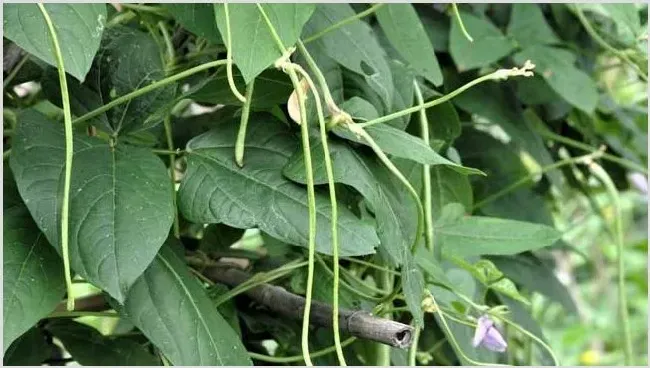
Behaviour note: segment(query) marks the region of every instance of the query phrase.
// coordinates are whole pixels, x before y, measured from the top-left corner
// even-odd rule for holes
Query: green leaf
[[[238,228],[257,227],[273,237],[293,245],[307,246],[308,226],[308,211],[306,190],[283,177],[281,171],[288,159],[298,146],[299,140],[282,124],[267,114],[253,114],[250,119],[247,132],[245,165],[240,169],[233,160],[234,143],[238,128],[237,124],[230,122],[191,140],[186,147],[189,152],[187,159],[188,168],[179,191],[179,209],[188,220],[199,223],[221,223]],[[378,241],[372,226],[361,221],[342,205],[339,205],[339,238],[342,256],[373,254]],[[316,193],[317,224],[316,247],[320,253],[331,254],[330,225],[331,211],[327,194]]]
[[[417,214],[414,202],[403,187],[378,159],[366,153],[353,149],[342,141],[330,140],[329,145],[335,182],[349,185],[361,193],[368,203],[375,216],[377,223],[377,232],[380,242],[380,246],[388,255],[394,265],[402,264],[403,250],[408,249],[414,238],[417,225]],[[315,184],[321,185],[327,183],[327,176],[324,164],[324,154],[320,139],[312,138],[311,151]],[[305,169],[302,151],[296,151],[285,166],[282,173],[290,179],[302,184],[306,183]]]
[[[460,16],[468,32],[473,37],[473,42],[471,42],[465,37],[457,20],[452,20],[449,43],[449,51],[459,71],[463,71],[483,67],[493,63],[508,55],[514,48],[513,43],[502,34],[500,30],[487,19],[473,15],[469,13],[461,11]]]
[[[530,306],[530,301],[519,293],[516,286],[510,279],[506,278],[500,270],[490,261],[486,259],[482,259],[472,264],[459,257],[450,256],[451,261],[461,268],[469,272],[473,277],[487,288],[498,292],[502,294],[524,303]]]
[[[48,4],[44,5],[53,23],[58,39],[66,72],[83,82],[91,66],[95,55],[98,50],[106,20],[106,4],[95,3],[97,4]],[[57,66],[47,24],[37,4],[5,4],[4,9],[3,25],[4,35],[26,51],[53,66]]]
[[[541,75],[554,91],[574,106],[587,113],[592,113],[598,102],[598,93],[596,83],[583,71],[577,68],[573,64],[574,57],[570,52],[558,48],[540,45],[531,45],[521,51],[513,56],[516,64],[521,65],[527,60],[531,60],[536,66],[535,73]]]
[[[147,351],[144,347],[128,337],[120,337],[104,336],[93,327],[71,320],[60,319],[48,322],[45,329],[62,342],[65,348],[76,362],[82,365],[99,366],[155,366],[160,365],[160,360]]]
[[[461,135],[461,123],[457,111],[451,102],[447,102],[440,104],[426,110],[427,119],[429,123],[430,140],[440,140],[444,141],[448,144],[450,144]]]
[[[164,245],[154,260],[129,291],[123,305],[114,304],[116,310],[122,315],[126,317],[154,343],[173,365],[224,365],[247,366],[252,365],[244,346],[236,333],[217,311],[200,285],[191,275],[183,261],[175,254],[170,245]]]
[[[433,165],[446,165],[459,172],[465,174],[483,174],[478,170],[461,166],[445,158],[437,153],[421,139],[389,125],[383,124],[377,124],[364,128],[368,133],[385,153],[415,161],[419,163]],[[361,114],[372,111],[369,103],[359,98],[354,98],[347,101],[340,106],[353,116],[367,118]],[[338,126],[333,129],[334,134],[338,136],[360,144],[369,145],[366,141],[343,126]],[[373,117],[367,115],[370,121]]]
[[[272,36],[270,29],[263,17],[256,4],[243,4],[233,3],[228,6],[230,22],[232,53],[233,60],[240,71],[246,84],[279,59],[282,55],[275,40]],[[261,4],[286,49],[293,46],[300,36],[304,24],[308,21],[315,9],[315,4]],[[225,11],[223,4],[214,4],[214,12],[219,30],[223,36],[227,35]]]
[[[394,90],[392,106],[386,113],[387,114],[403,110],[412,106],[413,106],[414,96],[414,87],[413,83],[414,77],[413,73],[405,65],[398,61],[394,60],[390,60],[389,65],[392,73]],[[404,130],[409,124],[411,116],[410,114],[386,122],[384,123],[399,129]]]
[[[625,4],[621,3],[613,4],[576,4],[574,5],[580,7],[585,11],[590,11],[606,17],[612,20],[616,26],[617,40],[626,45],[630,46],[637,43],[637,37],[644,33],[641,24],[641,20],[639,15],[639,11],[636,4]]]
[[[418,8],[417,10],[420,19],[435,51],[442,52],[447,52],[449,47],[450,21],[448,16],[430,8]]]
[[[292,84],[288,76],[284,73],[278,70],[265,70],[255,78],[255,83],[251,103],[253,107],[260,108],[268,108],[280,104],[285,104],[293,90]],[[202,103],[242,106],[242,103],[233,94],[228,85],[226,71],[225,69],[220,69],[212,80],[207,83],[197,91],[188,96],[197,102]],[[233,71],[233,75],[235,83],[239,91],[244,91],[246,87],[243,79],[238,71]]]
[[[121,96],[148,85],[165,77],[165,70],[158,45],[150,35],[132,28],[115,26],[110,28],[106,31],[99,57],[99,67],[91,72],[92,79],[88,81],[101,97],[104,103],[108,103],[110,99]],[[124,134],[128,132],[142,130],[161,122],[161,119],[155,121],[147,120],[152,114],[172,100],[176,93],[177,84],[171,84],[148,93],[107,111],[108,116],[114,133]]]
[[[54,346],[47,342],[47,338],[39,328],[33,327],[16,339],[5,352],[2,363],[6,366],[40,366],[44,361],[52,356]]]
[[[562,305],[566,311],[577,316],[577,307],[567,289],[557,278],[552,268],[544,264],[532,254],[526,253],[512,256],[489,256],[488,258],[509,278],[521,285],[528,290],[535,291]]]
[[[69,240],[70,261],[73,269],[87,280],[100,287],[119,300],[123,300],[125,292],[151,261],[166,238],[173,220],[172,190],[166,169],[161,160],[148,150],[122,144],[112,147],[104,140],[77,134],[74,137],[74,151],[70,195],[69,224],[70,233]],[[51,121],[38,112],[28,110],[21,114],[14,141],[10,162],[18,188],[34,219],[49,241],[60,251],[60,216],[65,150],[63,125]]]
[[[391,70],[385,56],[385,52],[376,39],[371,28],[363,21],[354,21],[327,33],[315,41],[321,44],[327,55],[348,69],[364,77],[368,84],[378,93],[386,107],[390,108],[393,100],[393,86]],[[328,4],[322,3],[317,5],[316,10],[305,28],[305,34],[311,36],[345,19],[355,15],[354,10],[347,4]]]
[[[477,216],[468,216],[456,221],[444,223],[437,223],[435,227],[436,241],[436,246],[441,247],[443,252],[463,257],[485,255],[510,255],[529,250],[533,250],[549,246],[559,240],[561,235],[558,231],[548,226],[519,221]]]
[[[422,302],[424,295],[424,278],[421,271],[417,266],[408,248],[403,249],[404,255],[404,264],[401,272],[402,286],[406,303],[409,310],[415,321],[416,328],[420,328],[424,326],[424,317],[422,307]]]
[[[457,172],[448,167],[442,166],[436,166],[431,168],[431,191],[432,213],[435,220],[441,216],[443,208],[450,203],[459,203],[464,207],[467,212],[471,211],[473,204],[473,193],[471,184],[467,176]]]
[[[49,246],[45,237],[38,229],[26,207],[22,203],[9,168],[5,166],[4,170],[3,187],[4,200],[3,205],[3,269],[3,290],[4,294],[3,309],[3,350],[6,352],[12,342],[55,309],[65,293],[65,288],[62,261],[53,248]]]
[[[230,299],[224,302],[223,302],[216,307],[218,311],[228,323],[241,339],[242,335],[241,328],[239,321],[239,318],[236,304],[234,299]],[[231,290],[226,286],[222,284],[214,284],[209,287],[206,291],[208,296],[212,302],[215,302],[217,299]]]
[[[525,3],[517,3],[512,5],[512,13],[507,32],[509,36],[516,40],[520,46],[525,47],[538,44],[555,44],[560,43],[560,41],[546,21],[539,4]]]
[[[408,63],[423,77],[432,83],[437,86],[442,84],[442,75],[433,47],[415,10],[411,4],[388,4],[378,9],[376,13],[377,19],[391,44]]]
[[[166,3],[162,4],[176,20],[182,26],[196,35],[196,36],[204,38],[216,45],[222,45],[223,41],[216,22],[212,4],[204,3],[193,3],[181,4]]]
[[[537,75],[531,78],[518,78],[515,82],[517,93],[517,98],[527,105],[539,105],[552,103],[558,100],[563,101],[561,97],[551,88],[541,76]]]

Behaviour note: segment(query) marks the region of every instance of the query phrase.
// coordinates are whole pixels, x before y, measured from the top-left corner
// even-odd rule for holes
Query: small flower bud
[[[491,351],[500,352],[506,352],[507,344],[500,332],[494,325],[494,322],[488,317],[484,315],[479,318],[477,322],[477,326],[472,343],[474,347],[482,346]]]

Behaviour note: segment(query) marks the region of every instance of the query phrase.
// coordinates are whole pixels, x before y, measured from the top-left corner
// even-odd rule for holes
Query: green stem
[[[174,212],[173,233],[175,238],[180,239],[180,227],[178,209],[176,203],[176,152],[174,148],[173,136],[171,122],[171,115],[167,114],[163,120],[165,133],[168,147],[170,152],[173,152],[169,156],[169,165],[171,185],[172,195],[172,200],[174,208]]]
[[[239,92],[235,84],[233,74],[232,49],[232,42],[229,12],[228,3],[224,3],[224,8],[226,28],[227,57],[227,78],[229,86],[234,96],[243,103],[246,102],[246,98]],[[216,12],[215,15],[216,18]]]
[[[339,284],[349,291],[358,296],[364,299],[372,301],[377,301],[381,299],[374,297],[356,289],[348,283],[341,281]],[[334,272],[327,267],[327,264],[323,261],[321,257],[317,255],[316,258],[317,262],[323,267],[330,276],[334,277]]]
[[[307,183],[308,204],[309,214],[308,245],[308,271],[306,291],[306,302],[303,314],[303,320],[301,340],[301,346],[305,364],[309,366],[313,365],[309,353],[309,325],[311,308],[311,304],[313,296],[313,284],[315,260],[316,207],[315,202],[315,192],[312,163],[304,93],[297,75],[293,68],[288,68],[287,70],[297,95],[299,103],[301,136]],[[283,44],[274,27],[261,5],[257,3],[258,10],[264,19],[275,42],[284,57],[288,53]]]
[[[411,346],[409,352],[409,357],[408,362],[409,366],[417,366],[416,357],[421,330],[420,326],[414,325],[414,331],[412,339]]]
[[[526,176],[519,179],[508,186],[474,204],[472,211],[474,211],[508,194],[525,184],[536,177],[552,170],[565,166],[577,163],[589,158],[597,158],[603,155],[602,151],[597,150],[589,154],[573,158],[565,159],[543,167],[540,170],[533,172]]]
[[[430,165],[424,164],[423,163],[422,168],[424,199],[424,208],[425,244],[429,251],[433,253],[434,251],[434,233],[432,209],[431,188],[431,176]],[[420,127],[422,138],[426,145],[430,147],[429,124],[425,109],[423,109],[419,111],[420,117]],[[423,97],[418,83],[414,79],[413,84],[414,84],[416,100],[418,105],[422,106],[424,103]]]
[[[369,15],[373,13],[385,4],[379,3],[380,4],[375,4],[366,10],[356,14],[355,15],[342,20],[328,27],[305,39],[304,42],[306,44],[316,40],[321,37],[330,32],[339,28],[356,20],[360,19]]]
[[[352,263],[356,263],[362,265],[381,271],[390,273],[395,275],[399,275],[399,272],[383,267],[377,265],[370,262],[368,262],[350,257],[342,257],[341,259]]]
[[[239,167],[243,167],[244,152],[245,148],[245,142],[247,127],[250,114],[250,109],[252,102],[252,97],[255,83],[255,79],[253,79],[246,88],[246,94],[242,111],[239,130],[237,135],[235,147],[235,161]]]
[[[339,268],[338,218],[338,203],[336,197],[333,168],[331,160],[328,142],[327,130],[319,93],[309,74],[296,64],[291,64],[291,68],[295,68],[303,77],[307,82],[314,96],[319,123],[321,143],[324,153],[324,160],[328,183],[331,211],[331,238],[333,265],[333,306],[332,311],[333,331],[336,350],[339,363],[343,366],[347,366],[341,344],[339,324],[339,285],[340,281]],[[309,123],[301,118],[302,124],[306,125]]]
[[[555,133],[547,129],[538,128],[537,131],[544,137],[551,140],[559,142],[571,147],[587,151],[595,151],[597,149],[589,145]],[[624,167],[647,174],[648,174],[647,168],[633,162],[607,153],[602,153],[602,159],[616,163]]]
[[[294,363],[303,361],[303,356],[301,355],[285,357],[274,357],[266,355],[250,352],[248,352],[249,356],[254,359],[266,362],[275,363]],[[336,347],[331,345],[330,347],[314,352],[310,355],[315,358],[323,356],[331,353],[336,351]],[[354,337],[350,337],[341,343],[342,346],[345,347],[353,343],[358,338]]]
[[[297,41],[298,48],[305,58],[310,69],[315,75],[321,89],[324,95],[324,99],[327,106],[331,113],[340,111],[332,97],[331,92],[328,86],[325,78],[322,72],[306,48],[301,40]]]
[[[61,311],[59,312],[53,312],[46,318],[67,318],[90,317],[105,317],[120,318],[120,315],[114,312],[103,312],[81,311]]]
[[[154,14],[166,18],[170,18],[170,16],[164,8],[153,6],[140,5],[138,4],[121,3],[122,7],[125,9],[137,11]]]
[[[588,34],[602,47],[615,55],[632,67],[645,82],[649,81],[647,76],[640,68],[638,65],[628,58],[628,56],[623,52],[615,48],[605,41],[595,30],[590,23],[582,10],[579,6],[574,6],[575,12],[582,25],[583,25]]]
[[[614,207],[615,219],[615,240],[617,252],[618,275],[617,279],[619,306],[619,316],[622,329],[624,346],[625,365],[633,365],[633,354],[631,333],[628,313],[627,308],[627,301],[625,283],[624,252],[624,237],[623,232],[621,208],[619,195],[615,185],[605,170],[600,166],[594,162],[590,162],[588,166],[592,174],[600,180],[605,186],[611,198]]]
[[[171,38],[167,29],[163,21],[159,21],[158,26],[162,34],[167,54],[167,60],[165,64],[165,70],[168,71],[174,66],[175,58],[175,50]]]
[[[390,347],[384,344],[379,343],[375,343],[377,350],[377,362],[376,366],[391,366],[391,359],[390,355],[391,349]],[[384,290],[388,290],[392,288],[394,280],[394,275],[389,273],[382,270],[379,270],[376,274],[377,276],[378,286],[384,289]],[[391,310],[392,309],[392,301],[389,301],[384,304],[380,315],[384,318],[392,320],[393,314]]]
[[[177,81],[213,67],[221,66],[226,64],[228,60],[215,60],[217,61],[208,62],[155,82],[151,84],[119,97],[104,105],[74,120],[72,125],[76,125],[95,117],[107,111],[116,106],[120,105],[140,96],[155,90],[166,86]]]
[[[365,140],[382,162],[389,170],[394,175],[398,178],[407,189],[415,202],[417,209],[417,228],[414,240],[411,246],[411,252],[414,252],[419,241],[423,228],[423,224],[424,212],[421,201],[417,192],[412,186],[410,182],[404,176],[394,165],[369,134],[358,124],[352,122],[345,125],[351,132],[357,135]]]
[[[357,124],[361,127],[365,127],[389,121],[413,113],[435,106],[448,101],[472,87],[486,81],[501,79],[503,76],[503,70],[498,70],[494,72],[473,80],[453,91],[441,97],[421,105],[409,108],[387,115],[372,120],[367,122]]]
[[[5,79],[4,78],[3,85],[3,89],[7,88],[7,87],[15,77],[18,73],[22,67],[27,61],[29,58],[29,54],[25,53],[25,54],[22,58]]]
[[[177,149],[173,150],[163,149],[151,149],[151,152],[155,154],[164,155],[176,155],[185,153],[185,151],[183,150]]]
[[[137,14],[132,11],[125,11],[120,13],[119,13],[113,17],[110,21],[107,22],[106,27],[106,28],[110,28],[121,24],[129,22],[137,16]]]
[[[72,286],[71,271],[70,266],[68,238],[69,222],[69,203],[71,180],[71,175],[73,156],[73,135],[71,111],[67,83],[62,55],[55,29],[48,13],[43,4],[39,3],[38,5],[47,24],[56,59],[61,91],[64,116],[65,146],[65,159],[64,182],[61,213],[61,244],[67,294],[67,311],[73,311],[75,298]]]
[[[459,25],[464,36],[471,42],[473,42],[473,39],[466,29],[464,24],[461,18],[459,10],[456,4],[457,3],[452,3],[452,8]]]

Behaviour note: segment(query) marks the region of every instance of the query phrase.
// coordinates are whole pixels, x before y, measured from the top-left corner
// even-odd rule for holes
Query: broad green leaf
[[[408,247],[403,250],[404,254],[404,264],[401,271],[402,287],[406,303],[409,310],[415,321],[416,328],[422,328],[424,325],[424,317],[422,307],[422,302],[424,295],[424,278],[413,257]]]
[[[230,299],[218,305],[217,308],[218,311],[240,338],[242,337],[242,333],[237,310],[237,306],[234,299]],[[209,287],[206,291],[209,298],[213,302],[221,296],[228,292],[229,292],[230,288],[225,285],[221,284],[214,284]]]
[[[165,77],[165,70],[158,45],[150,35],[141,31],[127,27],[112,27],[106,31],[99,56],[98,69],[92,71],[88,82],[101,97],[104,103],[108,103],[110,99],[121,96],[148,85]],[[150,115],[169,102],[175,95],[177,87],[175,83],[164,87],[157,89],[110,110],[106,113],[108,117],[114,133],[124,134],[128,132],[141,130],[161,122],[161,119],[154,121],[147,121]]]
[[[143,332],[170,361],[173,365],[252,365],[244,347],[236,333],[217,311],[200,285],[193,277],[184,263],[169,245],[164,245],[142,276],[137,280],[129,291],[123,305],[113,303],[116,310],[131,321],[139,330]]]
[[[616,26],[617,40],[618,41],[629,46],[634,45],[637,41],[637,37],[643,33],[639,11],[636,4],[627,4],[619,3],[615,4],[595,3],[588,3],[584,4],[574,4],[580,7],[585,11],[596,13],[612,20]],[[610,37],[613,35],[606,35]]]
[[[445,158],[437,153],[421,139],[411,135],[401,130],[385,124],[377,124],[365,128],[368,134],[374,139],[377,144],[385,153],[415,161],[419,163],[433,165],[446,165],[459,172],[465,174],[483,174],[478,170],[461,166]],[[353,116],[357,116],[365,111],[370,111],[368,103],[359,98],[355,98],[347,101],[340,107]],[[333,129],[333,133],[342,138],[365,145],[369,145],[363,138],[359,137],[343,126],[338,126]]]
[[[214,14],[213,5],[208,3],[189,3],[181,4],[165,3],[163,5],[176,20],[179,23],[185,28],[193,33],[197,36],[205,39],[216,45],[220,45],[224,43],[218,29]]]
[[[440,140],[444,141],[448,144],[450,144],[461,135],[461,123],[457,111],[451,102],[446,102],[427,109],[426,111],[431,141],[436,140]]]
[[[517,96],[525,105],[537,105],[548,104],[558,100],[563,101],[561,97],[551,88],[541,76],[537,75],[531,78],[520,78],[515,81]]]
[[[521,285],[528,290],[535,291],[562,305],[567,312],[577,315],[577,307],[566,287],[559,281],[551,268],[543,263],[532,254],[522,254],[511,256],[489,256],[488,258],[509,278]]]
[[[435,225],[436,247],[442,247],[443,252],[463,257],[485,255],[510,255],[529,250],[533,250],[552,245],[560,238],[561,234],[556,230],[548,226],[519,221],[477,216],[469,216],[453,222]]]
[[[23,203],[19,195],[9,168],[5,166],[4,170],[3,189],[4,200],[3,207],[3,290],[4,294],[3,303],[3,351],[7,351],[11,343],[54,310],[65,294],[65,288],[62,262],[54,249],[49,244],[32,219],[29,212]]]
[[[58,39],[66,72],[83,82],[91,66],[95,55],[98,50],[106,21],[106,4],[94,3],[96,4],[44,4],[46,9],[53,23]],[[7,4],[2,7],[4,11],[3,22],[4,36],[13,41],[27,52],[56,67],[57,63],[53,52],[53,48],[46,22],[37,4]]]
[[[560,55],[568,52],[557,48],[540,45],[532,45],[525,48],[521,51],[513,56],[514,60],[518,65],[522,65],[527,60],[531,60],[536,65],[535,72],[543,77],[553,90],[574,106],[587,113],[592,113],[598,102],[598,93],[596,83],[583,71],[575,67],[572,62],[567,62],[571,59]]]
[[[442,84],[442,74],[433,47],[417,14],[412,4],[387,4],[376,11],[377,19],[391,44],[408,63],[423,77],[432,83],[437,86]]]
[[[460,16],[468,32],[473,39],[473,43],[469,41],[462,32],[459,24],[457,20],[452,20],[449,42],[449,51],[453,60],[459,71],[464,71],[487,66],[495,62],[508,55],[514,48],[512,41],[505,37],[498,28],[485,18],[461,11]]]
[[[282,176],[281,169],[298,146],[299,138],[293,135],[287,127],[268,115],[256,114],[251,116],[247,133],[244,168],[238,168],[233,159],[234,143],[238,128],[237,124],[230,122],[195,138],[188,143],[187,170],[179,191],[179,209],[188,220],[199,223],[221,223],[238,228],[257,227],[273,237],[294,245],[307,246],[308,228],[308,210],[306,189],[291,182]],[[373,253],[378,240],[372,226],[361,221],[342,205],[339,205],[339,240],[342,255],[363,255]],[[331,212],[328,196],[317,192],[316,212],[317,220],[316,248],[320,253],[331,254],[330,225]]]
[[[414,84],[413,86],[414,76],[412,71],[400,62],[395,60],[389,60],[389,65],[392,73],[394,90],[392,106],[386,113],[387,114],[403,110],[412,106],[413,106],[414,96]],[[411,116],[410,114],[388,121],[385,123],[399,129],[404,130],[409,124]]]
[[[526,47],[538,44],[558,44],[560,41],[546,21],[543,13],[539,4],[527,3],[518,3],[512,5],[512,11],[510,21],[507,32],[509,36],[516,40],[521,47]]]
[[[280,49],[272,35],[271,31],[256,4],[247,4],[233,3],[228,5],[230,25],[233,61],[241,73],[246,84],[268,67],[272,66],[274,62],[282,56]],[[292,47],[300,36],[304,24],[308,21],[315,9],[315,4],[272,4],[268,3],[261,5],[285,48]],[[227,36],[225,11],[223,4],[214,4],[214,12],[219,30],[222,35]]]
[[[172,190],[166,170],[161,160],[148,150],[122,144],[111,147],[103,140],[76,133],[73,144],[74,148],[70,194],[69,225],[69,246],[71,267],[79,274],[117,299],[123,300],[124,294],[152,260],[167,236],[173,220]],[[41,114],[28,109],[20,115],[10,162],[19,191],[38,226],[50,242],[60,251],[60,236],[61,198],[63,189],[65,152],[63,124],[53,122]]]
[[[93,327],[72,320],[61,319],[48,322],[45,329],[58,339],[76,362],[82,365],[99,366],[153,366],[160,365],[159,359],[147,351],[144,346],[127,337],[120,337],[104,336]]]
[[[47,342],[47,338],[39,328],[33,327],[16,339],[6,350],[3,357],[3,365],[8,366],[40,366],[44,361],[52,356],[54,346]]]
[[[330,140],[329,145],[333,169],[334,181],[351,186],[364,196],[375,216],[377,223],[377,232],[380,242],[380,246],[388,255],[393,264],[398,265],[402,263],[403,250],[409,248],[414,239],[417,225],[417,214],[415,204],[401,184],[394,177],[377,159],[369,154],[353,149],[342,141]],[[315,184],[323,185],[327,183],[327,176],[324,164],[324,154],[320,139],[313,138],[310,145]],[[290,179],[302,184],[306,183],[305,169],[302,151],[296,151],[284,168],[283,173]]]
[[[450,20],[448,16],[430,8],[418,8],[417,10],[420,19],[435,51],[442,52],[447,52],[449,48]]]
[[[423,243],[416,248],[416,251],[413,257],[418,267],[428,276],[426,279],[428,284],[433,284],[450,289],[454,288],[452,284],[446,275],[443,269],[430,251],[424,247]]]
[[[288,76],[284,73],[278,70],[265,70],[255,78],[255,81],[251,103],[253,107],[262,108],[268,108],[280,104],[285,104],[293,90],[292,84]],[[241,106],[242,102],[237,99],[233,94],[228,84],[227,79],[226,70],[222,69],[218,71],[213,79],[198,90],[188,96],[197,102],[215,104]],[[235,83],[239,91],[244,91],[246,87],[243,79],[238,71],[233,71],[233,75]]]
[[[450,203],[461,203],[467,212],[471,212],[473,204],[473,191],[468,177],[445,166],[436,166],[431,168],[431,192],[432,212],[434,219],[438,218],[442,213],[443,208]]]
[[[370,27],[363,21],[354,21],[325,34],[314,42],[321,43],[323,48],[328,55],[346,68],[364,77],[368,84],[378,93],[386,107],[390,109],[393,100],[392,75],[383,49],[379,44]],[[316,10],[305,28],[305,39],[345,19],[355,15],[354,11],[349,5],[341,4],[328,4],[322,3],[317,5]]]

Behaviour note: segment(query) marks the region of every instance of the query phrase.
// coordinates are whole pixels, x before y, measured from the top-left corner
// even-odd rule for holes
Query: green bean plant
[[[647,4],[271,4],[267,3],[107,4],[4,4],[3,208],[4,364],[9,365],[57,365],[75,362],[84,365],[532,365],[595,364],[603,354],[608,364],[647,364],[645,324],[647,311],[647,286],[638,275],[639,254],[647,254],[647,230],[637,231],[647,203]],[[605,307],[617,331],[609,335],[585,333],[572,350],[561,347],[562,334],[576,324],[594,324],[581,284],[594,279],[610,297]],[[574,236],[588,222],[595,224],[599,237]],[[567,316],[559,327],[544,317],[559,310]],[[390,327],[402,331],[386,339]]]

